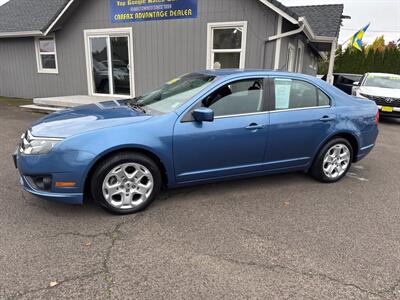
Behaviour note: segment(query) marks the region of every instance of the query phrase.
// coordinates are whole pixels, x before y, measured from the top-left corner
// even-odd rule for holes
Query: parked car
[[[85,196],[91,195],[94,200],[111,212],[121,214],[132,213],[142,210],[151,203],[163,187],[170,188],[209,182],[293,171],[306,171],[321,182],[332,183],[343,178],[353,162],[357,162],[368,154],[374,146],[378,133],[378,108],[372,101],[364,101],[348,95],[315,78],[306,75],[268,71],[218,70],[187,74],[170,81],[157,90],[131,100],[112,101],[78,107],[51,114],[34,123],[24,134],[14,158],[15,163],[21,174],[21,182],[25,190],[40,197],[56,201],[81,204]]]
[[[107,94],[110,93],[109,76],[108,62],[104,61],[100,62],[94,59],[93,62],[93,68],[94,82],[96,89],[96,93],[103,93]],[[113,65],[113,82],[115,89],[121,94],[130,94],[130,79],[129,70],[127,67],[127,65],[123,66],[121,60],[114,61],[115,65]]]
[[[353,95],[359,97],[368,99],[374,101],[378,106],[381,112],[382,116],[387,116],[400,117],[400,75],[393,74],[377,73],[366,73],[359,82],[355,82],[353,89]]]
[[[354,82],[359,82],[362,77],[362,75],[358,74],[336,73],[333,74],[334,78],[334,82],[333,85],[346,93],[350,95],[352,94],[352,89],[354,85]],[[322,76],[322,80],[326,81],[327,77],[327,75]]]

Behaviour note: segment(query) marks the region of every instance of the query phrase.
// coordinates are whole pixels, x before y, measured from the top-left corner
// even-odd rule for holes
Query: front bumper
[[[22,155],[17,151],[12,157],[15,165],[20,173],[20,182],[24,190],[40,198],[53,201],[70,204],[82,204],[84,197],[84,191],[86,172],[94,157],[92,154],[83,152],[53,153],[46,155]],[[48,190],[42,190],[35,186],[29,179],[29,177],[39,175],[49,175],[52,179],[52,187]],[[75,182],[77,186],[71,187],[56,187],[55,182]]]
[[[80,205],[83,203],[83,193],[56,193],[52,192],[40,191],[34,188],[23,175],[20,178],[20,182],[24,190],[29,193],[39,198],[51,201],[69,204],[73,204]]]
[[[14,154],[12,156],[13,162],[16,169],[18,169],[17,162],[17,149]]]
[[[379,111],[380,111],[380,115],[384,117],[400,117],[400,107],[393,107],[393,112],[386,112],[382,111],[382,106],[378,105]]]

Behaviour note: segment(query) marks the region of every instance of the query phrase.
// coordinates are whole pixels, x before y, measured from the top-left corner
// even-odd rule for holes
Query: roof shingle
[[[340,27],[342,23],[342,18],[343,14],[344,6],[343,4],[333,4],[331,5],[318,5],[296,6],[289,7],[290,11],[291,10],[299,16],[306,18],[312,29],[317,36],[333,37],[337,37],[339,35]]]
[[[34,31],[44,31],[52,23],[68,2],[68,0],[12,0],[1,6],[0,13],[0,32],[11,32]]]
[[[38,31],[44,32],[57,17],[66,6],[69,0],[12,0],[0,7],[0,33],[10,33]],[[272,4],[286,13],[291,17],[297,20],[300,16],[306,18],[314,32],[317,36],[336,37],[338,36],[342,19],[343,5],[318,5],[300,6],[286,7],[277,0],[267,0]]]

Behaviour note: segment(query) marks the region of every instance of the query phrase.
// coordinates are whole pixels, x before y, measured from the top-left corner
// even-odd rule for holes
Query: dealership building
[[[322,5],[287,7],[275,0],[74,0],[11,0],[0,7],[0,96],[27,98],[36,98],[85,95],[92,97],[129,97],[141,94],[178,75],[203,69],[235,68],[277,69],[316,75],[318,58],[335,50],[343,15],[343,5]]]

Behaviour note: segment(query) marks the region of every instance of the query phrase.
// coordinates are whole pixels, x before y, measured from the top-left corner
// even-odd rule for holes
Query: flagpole
[[[338,47],[338,38],[335,38],[332,43],[328,69],[327,80],[326,80],[329,84],[333,85],[334,79],[333,73],[334,69],[334,65],[336,56],[336,52]],[[342,46],[353,38],[353,47],[355,47],[354,44],[354,40],[358,39],[358,41],[362,41],[361,40],[366,31],[370,25],[370,23],[365,27],[364,27],[351,36],[342,43],[339,45]],[[362,33],[361,37],[359,37],[359,33]],[[356,48],[360,50],[362,49]]]
[[[355,35],[352,35],[342,43],[339,45],[342,46],[352,39]],[[363,30],[365,27],[361,29],[356,33],[356,34]],[[371,23],[372,22],[368,23],[367,27],[369,27]]]
[[[353,37],[355,35],[353,35],[351,36],[343,42],[339,45],[342,46],[349,42]]]

